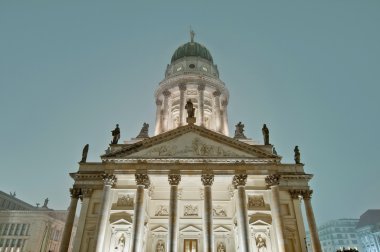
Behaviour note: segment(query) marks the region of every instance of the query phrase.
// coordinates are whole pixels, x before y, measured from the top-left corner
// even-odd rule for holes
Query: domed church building
[[[219,71],[209,50],[195,40],[192,31],[190,42],[180,46],[174,53],[165,71],[165,76],[154,93],[156,108],[156,123],[153,137],[148,134],[149,125],[145,124],[136,138],[120,142],[120,130],[118,126],[112,131],[112,141],[100,162],[87,162],[88,144],[84,149],[78,171],[70,174],[74,181],[71,192],[71,201],[60,252],[66,252],[79,199],[81,203],[79,220],[73,246],[74,252],[143,252],[271,252],[307,252],[305,228],[301,209],[304,205],[314,251],[321,251],[311,201],[312,191],[308,184],[313,175],[305,173],[298,147],[294,149],[294,163],[289,164],[281,163],[281,158],[270,143],[269,130],[264,124],[262,141],[248,139],[244,134],[244,123],[236,123],[234,134],[229,136],[227,107],[229,100],[227,85],[219,78]]]

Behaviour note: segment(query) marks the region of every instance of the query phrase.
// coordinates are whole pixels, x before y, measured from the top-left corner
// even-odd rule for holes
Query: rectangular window
[[[23,236],[25,235],[25,231],[26,231],[27,224],[22,224],[22,226],[21,230],[20,235]]]
[[[13,235],[18,236],[20,233],[21,225],[23,224],[17,224],[15,232],[15,234]]]
[[[4,236],[8,234],[9,224],[5,224],[5,226],[3,230],[2,235]]]
[[[197,245],[197,240],[195,239],[185,239],[184,242],[184,252],[198,252]]]
[[[22,239],[18,239],[17,243],[17,247],[20,248],[22,247],[23,240]]]
[[[9,235],[12,236],[15,228],[15,224],[13,222],[13,225],[12,223],[9,231]]]

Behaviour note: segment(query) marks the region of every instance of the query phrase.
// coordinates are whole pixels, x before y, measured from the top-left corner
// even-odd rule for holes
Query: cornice
[[[197,132],[200,136],[222,143],[227,144],[237,149],[246,153],[253,154],[258,154],[264,157],[257,160],[268,158],[265,162],[280,162],[281,158],[278,156],[267,152],[259,148],[240,141],[233,138],[228,137],[222,134],[218,133],[197,125],[192,124],[190,125],[181,126],[175,129],[171,130],[141,141],[134,144],[128,145],[117,151],[107,154],[101,156],[103,161],[111,161],[116,160],[123,155],[127,154],[128,155],[153,146],[173,139],[189,132]]]

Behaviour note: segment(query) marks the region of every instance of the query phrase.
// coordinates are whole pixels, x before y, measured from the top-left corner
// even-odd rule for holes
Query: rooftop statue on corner
[[[89,149],[89,144],[86,144],[83,149],[82,154],[82,158],[80,162],[81,163],[86,163],[88,151]]]
[[[301,156],[298,146],[295,146],[294,153],[294,159],[296,164],[301,164]]]
[[[264,145],[270,145],[269,140],[269,130],[266,125],[267,124],[264,124],[262,130],[262,132],[264,140]]]
[[[112,134],[113,138],[111,144],[117,144],[119,139],[120,139],[120,131],[119,124],[116,124],[116,128],[110,132],[112,132]]]

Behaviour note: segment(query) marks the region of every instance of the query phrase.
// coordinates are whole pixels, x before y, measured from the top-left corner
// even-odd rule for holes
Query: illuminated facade
[[[165,77],[155,92],[156,110],[155,137],[144,136],[119,144],[111,144],[106,153],[101,156],[101,162],[81,162],[78,171],[69,175],[75,180],[71,193],[70,211],[74,217],[79,197],[82,201],[77,232],[74,241],[74,251],[95,251],[99,252],[118,251],[145,251],[149,252],[178,251],[190,252],[207,251],[253,251],[257,252],[270,251],[306,251],[304,226],[299,198],[303,198],[315,251],[321,251],[310,199],[312,192],[307,184],[313,175],[305,173],[303,164],[298,161],[294,164],[281,164],[281,157],[273,152],[273,147],[269,142],[265,144],[245,138],[240,124],[234,137],[229,137],[227,110],[229,95],[226,85],[219,79],[219,72],[208,49],[195,41],[192,34],[191,41],[179,47],[174,53],[165,73]],[[70,217],[66,225],[63,243],[68,244],[71,224]],[[187,110],[189,101],[195,109],[194,118]]]

